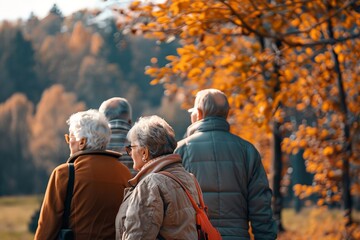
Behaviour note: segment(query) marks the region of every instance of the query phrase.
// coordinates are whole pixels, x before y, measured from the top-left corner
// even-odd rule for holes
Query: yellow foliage
[[[307,145],[307,141],[303,139],[302,138],[299,142],[299,147],[301,148],[305,148]]]
[[[334,51],[338,54],[342,51],[343,47],[339,44],[334,47]]]
[[[162,17],[158,17],[157,20],[158,23],[163,24],[169,23],[171,20],[168,16],[160,16]]]
[[[294,73],[292,69],[286,69],[284,72],[284,77],[289,81],[291,81],[294,77]]]
[[[205,69],[203,73],[203,77],[207,78],[208,77],[213,73],[213,69],[209,67],[205,68]]]
[[[166,37],[165,33],[159,31],[157,32],[153,32],[152,35],[157,38],[161,40],[165,39]]]
[[[300,184],[295,184],[293,187],[294,193],[297,197],[298,196],[301,194],[302,190],[302,185]]]
[[[198,1],[194,1],[196,2],[191,3],[191,5],[190,5],[192,9],[200,10],[204,10],[203,8],[207,7],[206,6],[204,2]]]
[[[150,85],[154,85],[159,84],[160,80],[158,79],[154,79],[150,81]]]
[[[191,78],[198,76],[202,72],[201,69],[197,68],[192,68],[194,69],[190,70],[189,74],[188,72],[188,77]]]
[[[307,150],[306,148],[303,154],[304,159],[308,159],[309,158],[311,154],[311,150],[307,148]]]
[[[334,151],[333,147],[328,146],[324,148],[326,149],[323,150],[323,154],[326,156],[332,155],[334,152]]]
[[[311,186],[310,186],[306,188],[305,194],[306,196],[310,196],[313,192],[313,190]]]
[[[320,134],[320,138],[323,139],[325,139],[329,134],[328,130],[324,129],[322,129]]]
[[[348,8],[344,1],[307,1],[303,2],[285,1],[233,1],[175,0],[166,2],[159,5],[153,3],[153,10],[142,16],[148,22],[146,32],[153,32],[152,36],[164,41],[170,36],[178,36],[182,45],[177,51],[178,56],[168,56],[167,71],[161,72],[157,69],[148,68],[145,72],[155,78],[151,83],[170,82],[163,87],[175,93],[173,84],[182,83],[178,86],[186,96],[192,96],[197,90],[210,87],[224,90],[231,101],[232,108],[229,118],[234,132],[254,141],[255,144],[261,144],[263,139],[248,129],[259,129],[263,132],[269,131],[271,122],[277,121],[281,123],[290,117],[284,109],[294,108],[304,116],[300,126],[286,129],[296,135],[295,140],[283,139],[282,148],[286,153],[295,153],[301,148],[305,150],[303,156],[307,162],[307,170],[316,174],[316,185],[319,189],[298,189],[298,195],[305,196],[313,192],[325,192],[335,184],[326,185],[332,169],[342,168],[341,156],[342,148],[338,149],[344,142],[343,124],[350,120],[342,115],[338,107],[340,93],[336,84],[338,75],[334,68],[339,67],[342,74],[349,116],[358,116],[360,111],[359,76],[360,45],[358,39],[343,39],[357,33],[360,25],[359,15]],[[327,19],[331,19],[335,39],[329,40]],[[339,55],[340,66],[333,61],[332,50]],[[264,147],[262,153],[268,159],[264,161],[269,165],[268,156],[269,148]],[[336,37],[342,37],[341,42],[336,42]],[[179,78],[185,81],[173,80]],[[189,97],[188,104],[193,99]]]
[[[320,63],[324,61],[325,59],[324,55],[322,54],[320,54],[315,57],[315,61],[316,63]]]
[[[319,199],[317,202],[318,207],[319,206],[323,206],[325,204],[325,200],[323,199]]]
[[[309,34],[312,39],[316,41],[320,39],[321,35],[320,31],[314,28],[312,29],[311,29]]]
[[[331,199],[332,202],[339,202],[341,200],[341,196],[337,194],[337,195],[332,196]]]
[[[308,47],[305,49],[306,54],[308,55],[312,55],[313,53],[313,49]]]
[[[322,110],[325,112],[329,111],[330,105],[328,101],[325,101],[322,105]]]
[[[222,59],[220,63],[222,66],[228,65],[229,64],[233,61],[232,57],[228,56],[227,56],[223,58]]]
[[[142,1],[132,1],[130,7],[130,9],[134,10],[140,6],[141,2]]]
[[[145,70],[145,74],[149,75],[153,75],[157,73],[158,71],[158,69],[154,67],[150,67]]]
[[[298,18],[294,19],[291,21],[291,24],[295,27],[297,27],[300,23],[300,19]]]
[[[306,168],[308,172],[312,173],[316,172],[317,168],[316,164],[310,162],[310,163],[307,164]]]
[[[306,127],[306,134],[310,136],[313,136],[317,134],[317,129],[312,127]]]
[[[303,111],[306,107],[306,104],[304,103],[300,103],[296,105],[296,109],[299,111]]]
[[[178,14],[179,14],[180,11],[179,4],[178,5],[175,1],[175,3],[171,4],[169,10],[172,14],[176,16]]]

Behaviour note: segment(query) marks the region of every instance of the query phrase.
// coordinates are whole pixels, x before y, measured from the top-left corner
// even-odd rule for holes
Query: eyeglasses
[[[70,138],[69,134],[64,134],[64,137],[67,144],[69,144],[70,140]]]
[[[127,145],[126,147],[125,145],[125,150],[128,155],[131,156],[131,154],[132,148],[137,147],[139,146],[137,145]]]
[[[68,134],[64,134],[64,137],[67,144],[71,143],[70,142],[70,139],[75,136],[71,136]]]

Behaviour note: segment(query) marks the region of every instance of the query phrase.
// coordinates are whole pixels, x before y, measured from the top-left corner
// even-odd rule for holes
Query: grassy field
[[[42,198],[41,196],[20,196],[16,197],[0,197],[0,240],[28,240],[33,239],[33,234],[28,231],[28,224],[34,211],[39,208]]]
[[[284,227],[287,229],[287,232],[280,234],[278,240],[296,240],[315,239],[320,240],[343,239],[342,225],[342,212],[339,210],[330,210],[319,208],[308,208],[297,214],[291,209],[285,209],[282,214]],[[29,240],[33,239],[33,234],[28,231],[28,224],[34,211],[39,207],[42,197],[40,196],[22,196],[18,197],[0,197],[0,240]],[[353,239],[360,239],[360,227],[356,226],[352,228],[352,232],[356,238]],[[356,211],[353,215],[355,221],[360,222],[360,213]]]

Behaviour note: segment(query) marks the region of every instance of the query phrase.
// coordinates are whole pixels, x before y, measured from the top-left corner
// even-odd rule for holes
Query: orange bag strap
[[[195,210],[198,211],[201,209],[199,207],[188,190],[184,185],[179,178],[169,172],[163,171],[157,173],[167,176],[168,177],[169,177],[175,181],[182,187],[189,199]],[[201,207],[203,207],[203,202],[202,197],[200,201],[200,194],[198,190],[199,187],[196,180],[195,182],[197,189],[199,197]],[[193,175],[192,176],[195,178]]]
[[[195,174],[190,173],[194,180],[196,187],[197,191],[200,204],[201,208],[205,210],[206,214],[207,212],[207,207],[204,202],[201,189],[199,184],[195,176],[193,175]]]

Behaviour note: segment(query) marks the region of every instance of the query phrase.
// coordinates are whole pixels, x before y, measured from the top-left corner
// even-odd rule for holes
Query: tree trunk
[[[281,212],[283,207],[283,198],[280,189],[281,188],[282,170],[283,166],[282,161],[281,140],[281,136],[279,130],[279,124],[275,122],[273,125],[273,145],[272,168],[273,176],[271,181],[272,185],[273,195],[272,206],[274,214],[274,218],[276,221],[278,227],[278,231],[280,232],[284,231],[282,224],[281,216]]]
[[[352,201],[350,188],[351,186],[350,172],[349,165],[349,160],[352,153],[352,149],[350,137],[350,125],[348,119],[348,111],[346,103],[346,98],[344,89],[343,84],[342,73],[340,68],[340,64],[337,53],[332,49],[330,51],[333,57],[335,65],[335,71],[337,74],[337,81],[339,92],[340,107],[344,118],[344,132],[346,145],[345,149],[346,153],[342,161],[343,165],[342,180],[343,192],[342,196],[344,212],[345,222],[346,220],[346,226],[352,224],[352,219],[351,215],[352,209]],[[328,23],[328,33],[330,38],[333,39],[334,37],[333,29],[331,20],[329,18]]]

